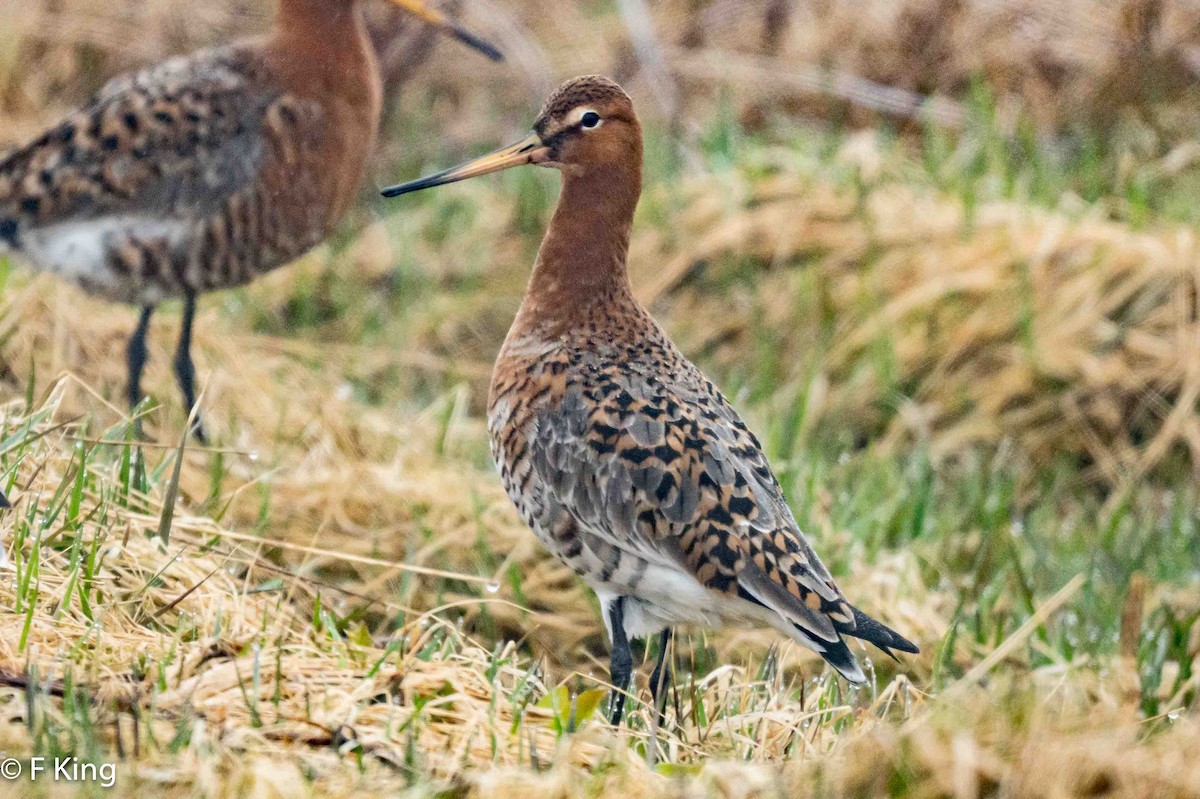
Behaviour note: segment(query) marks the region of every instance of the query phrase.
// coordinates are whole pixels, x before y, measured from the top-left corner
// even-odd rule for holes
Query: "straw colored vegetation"
[[[542,553],[510,507],[490,466],[481,411],[490,364],[515,309],[556,190],[552,174],[514,172],[387,204],[367,193],[340,235],[292,268],[202,303],[195,347],[212,449],[186,442],[169,366],[176,316],[155,316],[146,385],[163,403],[143,408],[149,442],[134,443],[123,406],[123,346],[135,316],[0,258],[0,486],[15,503],[0,521],[0,751],[22,759],[63,755],[116,764],[120,790],[167,796],[599,796],[1192,797],[1200,794],[1200,488],[1200,247],[1194,227],[1195,142],[1183,133],[1191,87],[1123,68],[1129,30],[1149,38],[1152,57],[1187,68],[1200,36],[1187,2],[1065,3],[867,3],[670,3],[657,11],[663,83],[635,74],[640,55],[612,8],[471,2],[467,21],[500,39],[516,63],[497,74],[378,15],[378,38],[391,54],[393,110],[374,174],[382,184],[500,143],[529,123],[548,76],[601,69],[628,81],[648,119],[648,182],[633,243],[633,282],[675,338],[725,389],[761,436],[802,525],[850,598],[923,648],[898,664],[874,653],[873,685],[854,692],[828,676],[817,657],[761,631],[688,632],[676,642],[676,690],[661,728],[640,702],[620,731],[603,722],[607,645],[595,604],[577,578]],[[11,144],[26,138],[113,72],[262,24],[261,3],[0,3],[0,138]],[[881,84],[942,97],[925,122],[868,108]],[[42,781],[19,783],[28,796],[103,793],[100,788]]]

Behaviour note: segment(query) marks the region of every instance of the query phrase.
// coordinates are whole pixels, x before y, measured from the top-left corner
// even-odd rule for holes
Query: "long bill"
[[[549,151],[535,132],[516,143],[459,165],[425,177],[388,187],[382,190],[383,197],[393,197],[420,190],[463,180],[522,165],[542,162],[547,159]]]
[[[464,29],[441,12],[433,8],[424,0],[390,0],[395,4],[422,20],[442,30],[451,36],[480,52],[493,61],[503,61],[503,55],[496,47],[482,38]]]

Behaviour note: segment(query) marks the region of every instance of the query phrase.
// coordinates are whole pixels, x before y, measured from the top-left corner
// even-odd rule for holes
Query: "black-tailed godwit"
[[[885,651],[918,652],[917,646],[850,605],[803,535],[758,441],[714,384],[677,349],[632,292],[626,265],[632,223],[642,184],[642,133],[629,96],[612,80],[591,75],[567,82],[546,101],[528,138],[463,165],[385,190],[393,196],[524,164],[554,167],[562,174],[562,191],[524,298],[494,368],[489,401],[490,447],[508,493],[520,514],[547,548],[584,578],[599,597],[612,644],[613,722],[619,723],[632,667],[629,639],[661,635],[660,655],[649,683],[657,708],[668,677],[663,666],[672,627],[681,624],[709,626],[765,624],[819,653],[846,679],[859,684],[866,678],[842,636],[862,638]]]

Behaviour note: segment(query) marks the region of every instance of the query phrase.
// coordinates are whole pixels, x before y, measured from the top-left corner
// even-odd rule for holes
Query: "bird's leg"
[[[186,412],[190,415],[196,403],[194,367],[191,356],[191,344],[193,323],[195,312],[196,298],[194,292],[188,291],[184,296],[184,302],[182,322],[179,341],[174,360],[174,367],[179,386],[184,396]],[[199,413],[197,411],[192,431],[198,441],[202,444],[206,443],[206,437]]]
[[[670,670],[667,666],[667,654],[672,636],[672,629],[668,627],[662,631],[660,639],[660,647],[656,664],[650,677],[650,689],[653,703],[661,724],[663,720],[667,693],[671,683]]]
[[[619,597],[614,600],[609,609],[612,643],[610,666],[610,680],[614,689],[610,705],[611,710],[610,721],[615,726],[619,725],[623,716],[625,693],[628,688],[632,671],[633,661],[631,649],[624,627],[624,597]]]
[[[136,409],[142,400],[141,379],[148,356],[146,341],[148,334],[150,319],[154,309],[154,305],[144,305],[141,310],[138,325],[128,341],[126,354],[127,358],[128,374],[127,392],[129,405],[131,412]],[[141,424],[140,419],[134,419],[136,436],[141,437]]]

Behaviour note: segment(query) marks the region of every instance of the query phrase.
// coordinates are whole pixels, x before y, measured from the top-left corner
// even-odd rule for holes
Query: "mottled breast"
[[[649,566],[682,567],[681,540],[715,501],[695,471],[704,467],[705,456],[724,446],[718,441],[705,442],[698,424],[688,415],[708,401],[703,395],[712,387],[679,353],[649,316],[631,300],[617,314],[610,308],[555,335],[546,335],[543,328],[514,329],[497,361],[490,400],[489,423],[493,453],[504,484],[519,512],[547,547],[597,587],[607,587],[619,593],[637,593],[639,579]],[[686,399],[680,399],[680,386],[688,386]]]
[[[507,492],[522,518],[553,552],[558,548],[544,533],[550,523],[543,498],[543,486],[534,473],[530,454],[529,441],[538,412],[558,406],[566,390],[570,355],[563,341],[536,336],[509,338],[495,364],[489,397],[488,424],[491,453]]]

